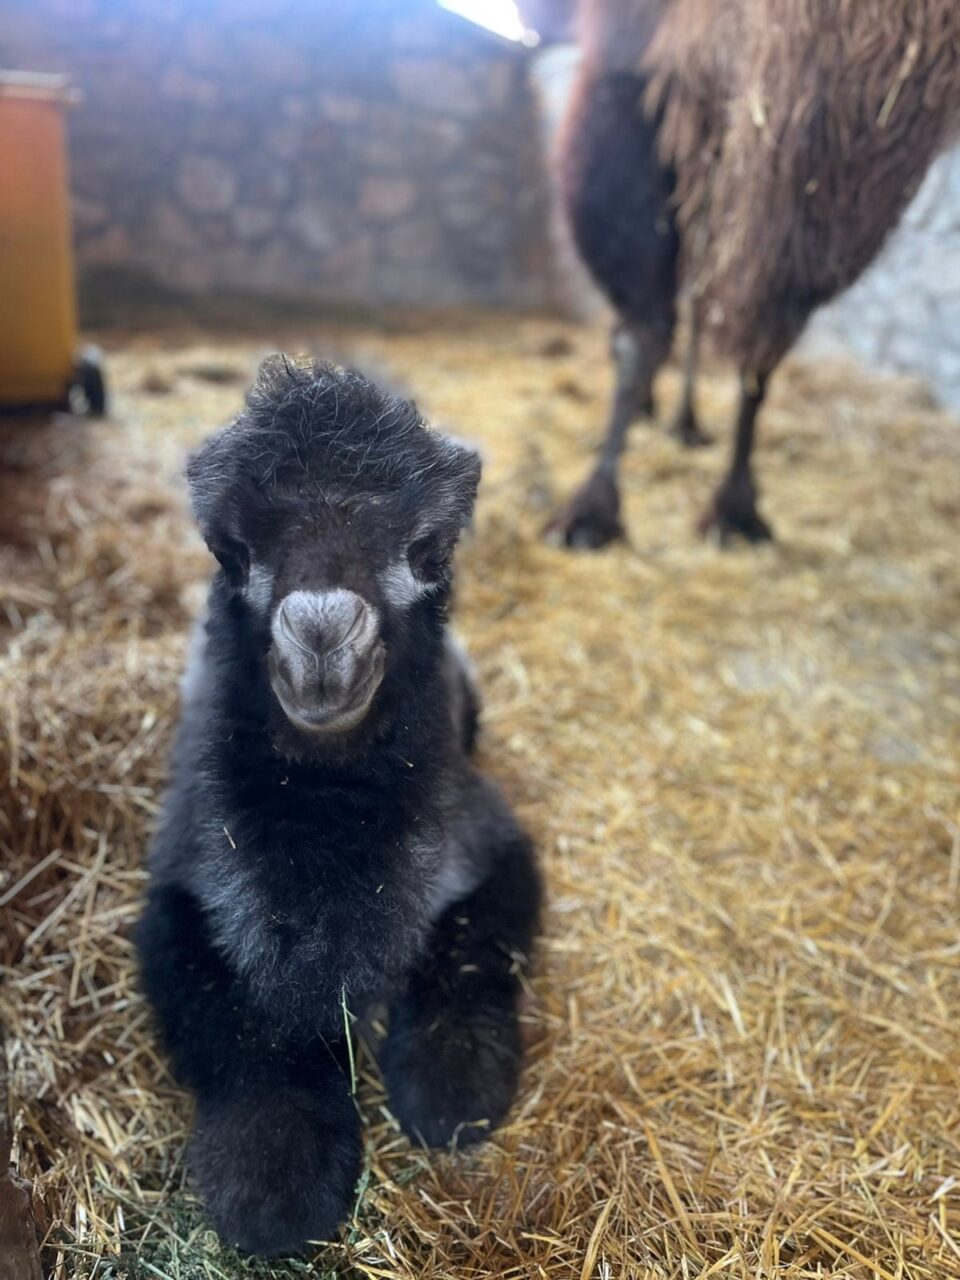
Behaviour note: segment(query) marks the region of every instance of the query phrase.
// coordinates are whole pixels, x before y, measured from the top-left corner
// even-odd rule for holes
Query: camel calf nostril
[[[379,616],[375,609],[354,592],[343,588],[320,592],[296,591],[288,594],[279,605],[274,624],[274,641],[282,651],[293,650],[316,661],[321,661],[341,655],[359,659],[366,655],[376,642],[379,629]]]
[[[302,613],[298,616],[297,611],[288,608],[288,602],[286,598],[281,604],[278,613],[278,623],[281,634],[294,645],[308,653],[313,653],[313,639],[308,632],[305,624],[306,620]]]
[[[325,591],[294,591],[285,596],[276,609],[271,627],[272,645],[268,660],[272,688],[287,716],[311,727],[344,722],[344,717],[363,717],[379,687],[384,671],[384,646],[380,636],[380,612],[354,592],[339,588]]]

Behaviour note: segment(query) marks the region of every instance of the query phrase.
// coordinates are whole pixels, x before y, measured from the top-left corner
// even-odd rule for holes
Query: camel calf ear
[[[475,503],[481,472],[481,458],[475,451],[450,438],[444,438],[445,454],[431,474],[429,496],[423,498],[424,509],[418,521],[415,537],[407,549],[407,560],[417,580],[423,583],[440,583],[448,577],[452,557],[463,528],[469,523]]]
[[[232,588],[241,591],[247,584],[250,566],[250,552],[241,535],[239,481],[230,460],[229,427],[213,437],[190,457],[186,472],[191,494],[194,513],[205,542],[222,567]]]
[[[475,505],[482,468],[480,455],[473,449],[457,441],[449,440],[448,445],[450,451],[445,469],[445,478],[441,494],[441,522],[452,543],[456,542],[462,530],[470,520]]]

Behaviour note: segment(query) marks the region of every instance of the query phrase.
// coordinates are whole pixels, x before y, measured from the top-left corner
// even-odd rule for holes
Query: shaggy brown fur
[[[715,255],[708,279],[718,343],[739,364],[756,370],[772,367],[797,338],[812,310],[850,285],[873,260],[944,143],[960,109],[960,6],[953,0],[749,0],[743,4],[741,73],[729,109],[721,157],[709,199],[709,236]],[[685,163],[679,152],[670,159],[681,169]]]
[[[960,6],[953,0],[585,0],[580,29],[590,70],[634,70],[648,79],[643,105],[649,118],[660,113],[659,146],[663,161],[676,171],[680,224],[690,229],[703,217],[711,263],[699,265],[697,283],[713,303],[705,318],[722,352],[750,370],[770,369],[793,343],[813,310],[850,285],[876,256],[960,116]]]
[[[576,153],[595,149],[602,161],[617,166],[626,135],[636,128],[656,128],[656,162],[674,183],[668,211],[680,236],[676,270],[698,300],[701,317],[721,353],[736,363],[744,382],[736,459],[725,488],[735,482],[747,502],[742,516],[759,537],[768,532],[756,516],[749,459],[754,418],[769,375],[802,331],[812,311],[849,286],[873,260],[960,117],[960,5],[954,0],[582,0],[580,15],[584,61],[565,139],[566,172],[575,176],[584,169]],[[634,80],[639,124],[622,117],[606,137],[588,121],[584,104],[611,80]],[[747,529],[719,521],[722,535]],[[644,247],[641,275],[651,275]]]

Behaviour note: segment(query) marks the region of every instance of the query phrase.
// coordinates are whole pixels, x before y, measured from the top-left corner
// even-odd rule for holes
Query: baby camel
[[[247,1251],[274,1255],[329,1236],[350,1210],[360,1164],[360,1131],[348,1070],[347,1019],[380,1001],[389,1004],[389,1028],[381,1058],[394,1112],[409,1136],[431,1145],[477,1141],[504,1117],[515,1093],[521,1058],[518,1002],[541,897],[531,846],[499,791],[468,760],[477,706],[464,661],[445,633],[452,552],[474,504],[480,469],[477,455],[426,427],[412,404],[382,393],[361,375],[320,364],[302,368],[277,358],[263,367],[242,414],[194,455],[188,469],[197,521],[220,566],[211,586],[208,623],[187,678],[171,788],[151,853],[149,898],[137,935],[144,984],[177,1076],[197,1097],[191,1166],[221,1237]]]

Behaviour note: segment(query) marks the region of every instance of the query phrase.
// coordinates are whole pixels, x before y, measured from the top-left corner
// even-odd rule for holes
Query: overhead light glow
[[[522,22],[514,0],[439,0],[440,7],[444,8],[509,40],[529,43],[535,38]]]

